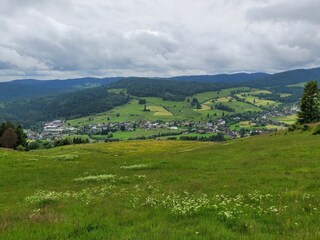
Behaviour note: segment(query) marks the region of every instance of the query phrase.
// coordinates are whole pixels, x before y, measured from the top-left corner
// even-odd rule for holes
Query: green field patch
[[[295,123],[297,120],[297,116],[295,113],[294,115],[279,117],[273,117],[272,119],[283,123],[291,125]]]
[[[225,97],[231,95],[231,92],[236,91],[250,91],[250,88],[246,87],[240,87],[236,88],[233,88],[223,89],[219,91],[212,91],[201,93],[195,94],[194,96],[190,97],[190,99],[195,98],[197,98],[200,103],[203,103],[209,100],[216,98],[220,98]]]
[[[219,98],[213,101],[217,102],[215,103],[221,103],[219,102],[224,103],[228,102],[233,99],[232,97],[228,96],[229,97],[225,97]]]
[[[240,130],[241,128],[248,129],[254,129],[255,126],[256,128],[256,123],[255,123],[248,121],[243,121],[239,122],[230,126],[230,129],[233,130]]]
[[[260,112],[261,110],[259,107],[255,106],[254,105],[239,101],[231,97],[225,97],[214,100],[214,102],[211,101],[207,102],[207,104],[215,109],[216,109],[216,105],[220,103],[233,109],[235,113],[242,113],[250,111],[255,112]]]
[[[274,125],[267,125],[264,127],[271,130],[275,129],[279,130],[283,130],[287,128],[286,127]]]
[[[248,94],[253,95],[267,94],[271,94],[271,91],[267,90],[253,90],[255,91],[248,92]]]
[[[307,83],[308,82],[302,82],[300,83],[288,85],[286,86],[289,87],[299,87],[304,88]]]
[[[245,101],[255,105],[256,106],[269,107],[273,106],[277,106],[281,104],[281,103],[275,101],[269,100],[264,99],[253,96],[246,93],[242,94],[237,94],[237,98],[238,97]]]
[[[281,93],[280,96],[281,97],[283,98],[292,96],[292,94],[288,93]]]
[[[173,114],[167,110],[160,106],[148,106],[148,110],[149,108],[151,112],[155,112],[154,115],[157,116],[172,116]]]
[[[117,139],[124,140],[128,140],[129,138],[133,138],[146,137],[146,138],[151,136],[164,134],[171,133],[178,133],[184,130],[182,129],[174,130],[162,128],[156,129],[144,129],[138,128],[133,131],[118,131],[114,133],[113,132],[113,137]],[[100,135],[102,140],[106,138],[108,137],[106,136],[102,136]],[[99,135],[94,135],[94,138],[99,137]]]
[[[209,106],[206,104],[201,104],[201,109],[194,109],[195,111],[199,110],[200,111],[204,111],[211,110],[210,106]]]

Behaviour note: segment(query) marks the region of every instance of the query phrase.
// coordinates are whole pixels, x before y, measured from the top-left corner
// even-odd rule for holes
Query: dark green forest
[[[97,87],[95,88],[87,89],[74,92],[61,94],[53,96],[42,97],[25,100],[14,101],[12,102],[7,102],[4,107],[0,109],[0,121],[12,121],[21,123],[24,127],[33,125],[37,122],[46,121],[58,118],[64,118],[68,119],[86,116],[92,114],[109,110],[116,106],[124,104],[130,100],[129,96],[123,93],[115,94],[117,93],[108,92],[106,87]]]
[[[115,88],[127,88],[127,93],[139,97],[159,97],[164,100],[179,101],[183,101],[187,96],[191,96],[198,93],[209,91],[216,91],[232,86],[232,84],[224,84],[222,83],[218,84],[214,83],[196,82],[189,82],[173,81],[160,79],[138,78],[127,78],[111,84],[110,87]]]

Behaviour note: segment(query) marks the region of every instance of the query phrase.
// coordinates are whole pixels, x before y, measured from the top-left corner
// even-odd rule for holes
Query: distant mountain
[[[267,76],[259,81],[252,80],[245,83],[247,85],[253,87],[266,87],[283,86],[300,83],[303,82],[307,82],[312,80],[316,80],[320,83],[320,68],[314,68],[312,69],[299,69],[282,72],[274,74]]]
[[[125,88],[127,94],[137,97],[158,97],[164,100],[181,101],[198,93],[210,91],[218,91],[225,88],[246,86],[264,89],[271,89],[274,94],[271,96],[274,101],[277,93],[288,93],[292,94],[291,99],[287,99],[287,102],[291,102],[298,101],[304,88],[298,87],[288,87],[287,85],[295,84],[312,80],[316,80],[320,81],[320,68],[313,69],[298,69],[274,74],[258,73],[246,74],[248,73],[227,74],[200,76],[184,76],[168,78],[139,78],[135,77],[123,78],[86,78],[63,80],[48,80],[42,81],[30,79],[0,83],[0,121],[9,120],[20,122],[25,126],[30,126],[43,121],[51,120],[57,118],[74,118],[86,116],[109,110],[116,106],[119,106],[128,102],[130,98],[124,93],[116,91],[113,92],[108,89],[117,88]]]
[[[165,84],[171,81],[178,82],[199,83],[207,83],[216,84],[219,89],[222,85],[229,86],[238,86],[263,87],[267,87],[282,86],[315,80],[320,81],[320,68],[315,68],[311,69],[297,69],[274,74],[260,73],[241,73],[229,74],[207,75],[183,76],[179,76],[167,78],[124,78],[120,77],[108,78],[90,78],[92,77],[83,78],[60,80],[36,80],[32,79],[16,80],[9,82],[0,82],[0,101],[4,101],[31,98],[51,95],[83,89],[99,86],[105,86],[123,79],[130,80],[135,79],[135,82],[140,79],[145,84],[146,79],[153,80],[166,80]]]
[[[94,78],[86,77],[88,78],[83,78],[60,80],[38,80],[30,79],[20,80],[16,80],[8,82],[0,82],[0,101],[28,98],[44,96],[72,91],[94,87],[107,85],[120,79],[120,77],[110,78]]]
[[[180,76],[169,78],[167,79],[171,80],[182,81],[195,82],[199,82],[220,83],[238,83],[250,81],[255,80],[260,80],[270,76],[270,74],[264,73],[237,73],[233,74],[227,74],[209,75],[205,75],[185,76]]]
[[[320,81],[320,68],[313,68],[311,69],[297,69],[273,74],[261,73],[242,73],[230,74],[208,75],[186,76],[180,76],[176,77],[168,78],[170,80],[190,82],[204,82],[217,83],[234,84],[236,85],[241,84],[246,86],[255,87],[267,87],[282,86],[315,80]]]

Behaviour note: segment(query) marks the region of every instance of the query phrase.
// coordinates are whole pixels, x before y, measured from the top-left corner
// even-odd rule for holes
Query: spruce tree
[[[317,122],[320,120],[320,111],[319,104],[320,96],[317,81],[311,81],[306,84],[304,88],[304,92],[301,101],[300,106],[300,110],[298,113],[298,121],[297,119],[298,124],[305,124]]]

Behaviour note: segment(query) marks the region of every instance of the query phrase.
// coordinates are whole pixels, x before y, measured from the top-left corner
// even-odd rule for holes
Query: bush
[[[302,131],[306,131],[310,130],[310,127],[309,126],[305,124],[304,126],[303,124]]]
[[[33,141],[35,142],[29,142],[28,147],[29,150],[35,150],[40,148],[40,146],[39,142]]]
[[[167,140],[177,140],[177,137],[168,137]]]
[[[17,148],[18,151],[26,151],[26,147],[25,147],[21,145],[20,144]]]
[[[288,129],[289,133],[290,132],[297,130],[297,126],[298,125],[295,124],[291,125]]]
[[[312,135],[320,135],[320,126],[319,124],[313,132]]]

